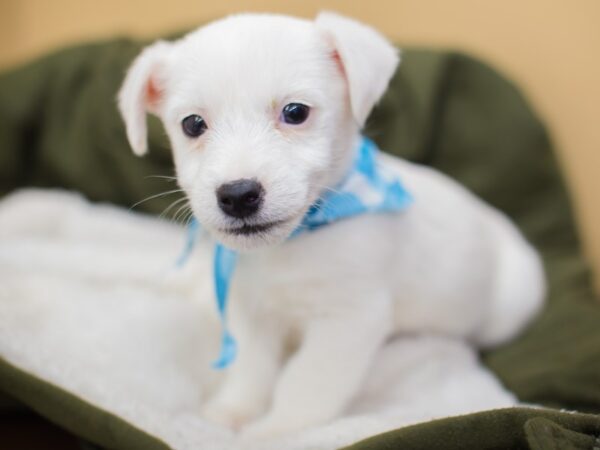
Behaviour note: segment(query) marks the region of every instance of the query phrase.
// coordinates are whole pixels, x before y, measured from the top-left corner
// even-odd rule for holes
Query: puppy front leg
[[[268,324],[255,323],[250,325],[251,318],[242,318],[232,313],[231,327],[235,332],[239,347],[237,358],[230,367],[226,368],[225,378],[222,384],[215,394],[204,407],[203,416],[213,422],[219,423],[235,430],[264,413],[267,407],[280,366],[281,350],[281,341],[278,337],[276,329]]]
[[[255,438],[269,437],[327,422],[341,413],[357,392],[372,361],[373,357],[390,333],[391,329],[391,304],[386,295],[376,299],[369,295],[359,303],[360,307],[353,303],[353,310],[332,316],[319,318],[309,325],[300,348],[284,369],[277,384],[271,409],[264,417],[246,427],[243,431],[244,437]]]

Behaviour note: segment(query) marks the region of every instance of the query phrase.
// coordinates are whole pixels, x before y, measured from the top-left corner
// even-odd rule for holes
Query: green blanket
[[[483,360],[523,402],[590,413],[584,414],[517,408],[450,418],[409,427],[369,439],[348,448],[356,450],[497,448],[568,449],[600,448],[600,391],[600,307],[592,290],[589,268],[583,259],[570,204],[546,130],[513,85],[483,64],[459,53],[406,49],[401,66],[384,99],[371,117],[366,132],[385,150],[408,159],[433,166],[461,181],[478,195],[509,214],[543,254],[550,285],[549,306],[524,335],[512,343],[483,355]],[[81,191],[92,200],[112,202],[126,206],[167,189],[163,180],[148,176],[174,174],[167,141],[158,122],[150,121],[150,156],[137,160],[129,149],[115,103],[115,95],[129,62],[141,48],[142,43],[119,40],[65,50],[0,76],[0,196],[23,186],[60,187]],[[116,417],[0,360],[0,390],[74,433],[104,447],[123,450],[165,448],[164,444]],[[175,199],[171,197],[145,202],[136,209],[157,214]]]

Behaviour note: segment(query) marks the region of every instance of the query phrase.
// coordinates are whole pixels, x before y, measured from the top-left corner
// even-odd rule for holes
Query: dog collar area
[[[378,162],[379,148],[367,137],[362,137],[357,147],[353,165],[344,179],[335,189],[326,191],[308,210],[301,223],[291,235],[290,239],[305,233],[315,231],[322,227],[357,215],[369,213],[388,213],[401,211],[408,207],[414,200],[402,184],[397,174]],[[213,363],[213,369],[223,369],[227,367],[235,360],[238,350],[236,341],[229,330],[227,319],[227,304],[230,283],[234,274],[238,256],[237,252],[217,243],[214,248],[213,269],[214,288],[218,312],[222,327],[221,338],[221,347],[219,356]],[[192,218],[189,225],[186,245],[177,262],[177,266],[183,266],[194,249],[201,227],[196,219]]]

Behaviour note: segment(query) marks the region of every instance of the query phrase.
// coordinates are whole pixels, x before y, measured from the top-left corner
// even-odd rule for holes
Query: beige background
[[[354,16],[377,27],[396,41],[406,44],[421,44],[464,49],[487,60],[517,82],[549,126],[563,162],[572,188],[588,254],[592,260],[598,280],[600,276],[600,203],[597,199],[600,187],[600,12],[600,0],[410,0],[326,1],[304,0],[295,1],[251,0],[172,0],[161,2],[145,0],[0,0],[0,67],[7,67],[64,44],[120,34],[149,36],[190,26],[228,13],[252,10],[282,12],[310,17],[322,9],[330,9]]]

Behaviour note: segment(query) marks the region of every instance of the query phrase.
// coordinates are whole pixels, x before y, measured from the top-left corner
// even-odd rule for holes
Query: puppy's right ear
[[[146,112],[156,113],[164,92],[164,76],[161,72],[166,62],[166,56],[172,44],[163,41],[159,41],[145,48],[133,62],[127,72],[126,76],[118,94],[118,106],[126,127],[126,134],[134,153],[141,156],[147,152],[147,135]]]

